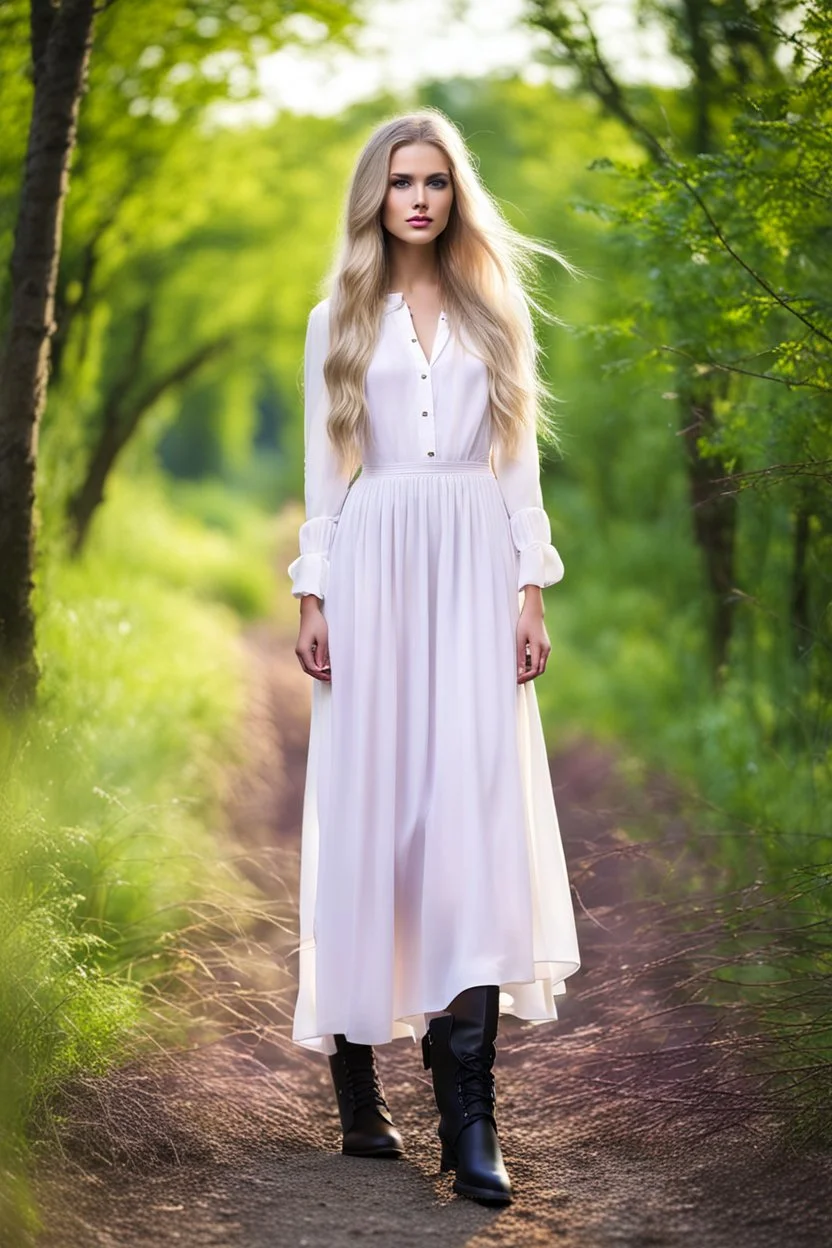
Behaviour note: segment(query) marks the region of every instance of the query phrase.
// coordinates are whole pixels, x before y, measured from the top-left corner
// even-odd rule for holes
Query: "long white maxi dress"
[[[580,963],[574,918],[534,683],[517,684],[516,629],[524,584],[549,586],[564,576],[541,497],[537,436],[531,428],[516,458],[506,459],[493,443],[486,366],[442,312],[429,361],[421,349],[405,299],[389,294],[365,385],[372,433],[360,473],[351,482],[339,471],[326,429],[328,399],[322,371],[329,343],[329,299],[310,313],[305,350],[305,520],[299,531],[300,556],[289,566],[293,595],[317,594],[328,624],[331,682],[312,681],[312,712],[302,825],[299,975],[292,1039],[302,1046],[330,1055],[337,1032],[356,1043],[380,1044],[405,1035],[416,1041],[459,991],[478,984],[500,985],[500,1011],[531,1020],[556,1019],[556,998]]]

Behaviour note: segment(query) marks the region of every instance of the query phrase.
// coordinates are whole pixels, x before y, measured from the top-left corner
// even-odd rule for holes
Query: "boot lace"
[[[493,1115],[496,1104],[495,1080],[489,1064],[479,1054],[465,1052],[459,1060],[456,1076],[457,1097],[463,1109],[464,1118],[470,1117],[475,1113],[483,1113]]]
[[[351,1065],[345,1063],[346,1081],[353,1107],[357,1109],[364,1107],[376,1108],[378,1107],[389,1108],[383,1094],[378,1072],[374,1063],[366,1065]]]

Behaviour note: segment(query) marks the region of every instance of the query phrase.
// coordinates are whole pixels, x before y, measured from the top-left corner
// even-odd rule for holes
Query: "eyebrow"
[[[390,178],[412,178],[414,175],[408,172],[390,172]],[[427,175],[429,179],[439,176],[450,176],[449,170],[441,170]]]

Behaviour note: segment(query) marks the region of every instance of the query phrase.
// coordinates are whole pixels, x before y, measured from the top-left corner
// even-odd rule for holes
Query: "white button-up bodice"
[[[388,295],[377,344],[368,369],[365,386],[371,435],[362,460],[368,466],[471,461],[490,464],[502,492],[518,557],[518,589],[530,583],[546,587],[563,578],[563,564],[551,541],[550,520],[542,505],[538,446],[534,428],[527,427],[516,456],[508,459],[493,438],[486,364],[475,352],[462,329],[453,332],[444,311],[440,314],[429,360],[418,339],[407,303],[400,293]],[[325,597],[328,577],[328,558],[338,518],[351,484],[338,465],[327,431],[328,398],[322,372],[329,345],[329,300],[323,300],[310,313],[306,340],[304,378],[305,422],[305,485],[306,519],[299,532],[300,556],[289,566],[293,595]]]
[[[426,457],[447,461],[466,460],[488,461],[490,449],[488,379],[484,363],[451,334],[445,312],[440,313],[429,361],[417,337],[408,307],[401,295],[390,295],[383,316],[378,346],[368,370],[365,386],[374,444],[365,449],[364,463],[375,464],[416,461]],[[396,420],[372,418],[386,412],[396,412]]]

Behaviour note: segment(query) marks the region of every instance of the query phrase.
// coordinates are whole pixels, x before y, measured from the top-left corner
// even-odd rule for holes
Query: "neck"
[[[435,243],[415,246],[388,234],[387,241],[387,250],[389,285],[391,292],[401,292],[406,295],[414,293],[421,289],[428,288],[435,290],[439,285],[439,268]]]

